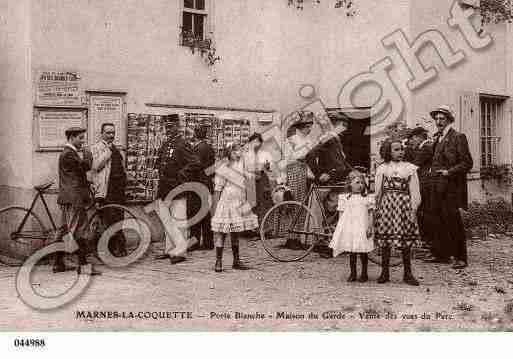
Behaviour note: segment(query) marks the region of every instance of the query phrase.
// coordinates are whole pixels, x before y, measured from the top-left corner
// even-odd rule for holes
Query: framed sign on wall
[[[68,127],[78,126],[87,128],[87,109],[40,107],[36,107],[34,112],[36,137],[37,141],[37,151],[60,151],[66,142],[65,131]]]
[[[115,140],[115,144],[122,149],[126,148],[127,129],[125,105],[125,98],[126,92],[119,92],[100,90],[89,90],[85,92],[89,95],[89,129],[88,134],[91,144],[100,138],[102,124],[106,123],[110,123],[114,124],[116,133]]]
[[[77,72],[67,71],[39,70],[36,74],[35,101],[36,106],[77,107],[85,106],[85,97],[81,92],[81,77]]]

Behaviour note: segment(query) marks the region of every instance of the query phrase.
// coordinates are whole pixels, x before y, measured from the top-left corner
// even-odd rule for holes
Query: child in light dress
[[[329,247],[333,249],[333,256],[337,256],[343,252],[349,252],[350,264],[350,274],[348,281],[352,282],[357,280],[357,256],[359,253],[362,267],[361,275],[358,280],[365,283],[368,279],[367,269],[368,265],[368,253],[374,249],[374,245],[372,236],[373,220],[374,196],[367,195],[365,179],[363,173],[356,171],[352,171],[348,176],[350,184],[350,193],[343,194],[339,195],[338,210],[340,213],[338,222]]]
[[[247,185],[244,164],[239,146],[235,144],[228,144],[224,150],[223,159],[227,162],[217,167],[214,182],[214,206],[215,210],[214,215],[211,220],[211,227],[214,234],[214,239],[216,250],[216,255],[215,272],[222,272],[222,257],[225,239],[230,237],[233,256],[233,269],[243,270],[250,269],[240,261],[239,254],[239,239],[243,232],[254,230],[258,228],[258,218],[252,211],[247,199],[246,187]]]

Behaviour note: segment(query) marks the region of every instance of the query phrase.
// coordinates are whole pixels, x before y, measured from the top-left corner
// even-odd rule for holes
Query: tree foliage
[[[505,21],[512,22],[513,18],[513,0],[479,0],[479,10],[482,17],[482,24],[493,23],[497,23]],[[334,8],[343,10],[348,17],[353,17],[356,13],[354,0],[328,0],[334,2]],[[316,4],[320,4],[322,0],[287,0],[290,7],[294,7],[303,11],[305,2],[310,2]],[[463,6],[472,6],[473,1],[465,1],[461,1]]]
[[[334,2],[334,8],[339,9],[345,12],[346,16],[353,17],[356,13],[356,12],[353,0],[329,0]],[[305,0],[294,0],[288,0],[288,5],[296,8],[303,11],[304,7]],[[306,0],[311,2],[316,4],[320,4],[322,0]]]
[[[480,0],[480,12],[482,17],[482,21],[484,24],[489,23],[497,23],[505,21],[512,23],[513,17],[512,8],[513,4],[513,0]]]

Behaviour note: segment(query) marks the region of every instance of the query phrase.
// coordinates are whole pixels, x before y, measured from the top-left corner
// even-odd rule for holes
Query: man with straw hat
[[[467,208],[468,195],[466,174],[471,170],[473,163],[466,136],[462,133],[456,131],[450,125],[455,121],[455,117],[449,106],[440,106],[430,113],[436,124],[438,131],[435,135],[434,152],[430,173],[433,178],[432,199],[432,206],[431,211],[434,216],[435,225],[433,226],[436,232],[433,236],[432,249],[432,257],[427,261],[436,262],[448,262],[452,256],[454,260],[453,269],[464,269],[467,265],[467,253],[465,231],[460,213],[458,208]]]

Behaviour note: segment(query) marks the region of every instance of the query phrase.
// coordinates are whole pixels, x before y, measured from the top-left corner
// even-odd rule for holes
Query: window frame
[[[180,28],[179,45],[187,47],[207,47],[207,39],[211,39],[211,34],[213,33],[211,19],[213,11],[213,1],[209,0],[204,0],[205,4],[205,9],[203,10],[194,9],[194,8],[185,7],[185,1],[181,0],[180,3],[179,20]],[[195,17],[199,15],[203,17],[203,35],[200,41],[188,41],[184,38],[183,34],[184,30],[183,25],[184,27],[183,19],[184,13],[188,13],[192,15],[192,29],[194,32],[194,23]]]
[[[483,94],[479,94],[480,115],[479,122],[479,155],[480,167],[483,168],[500,164],[500,142],[502,139],[500,132],[501,126],[505,120],[505,105],[507,97]]]

